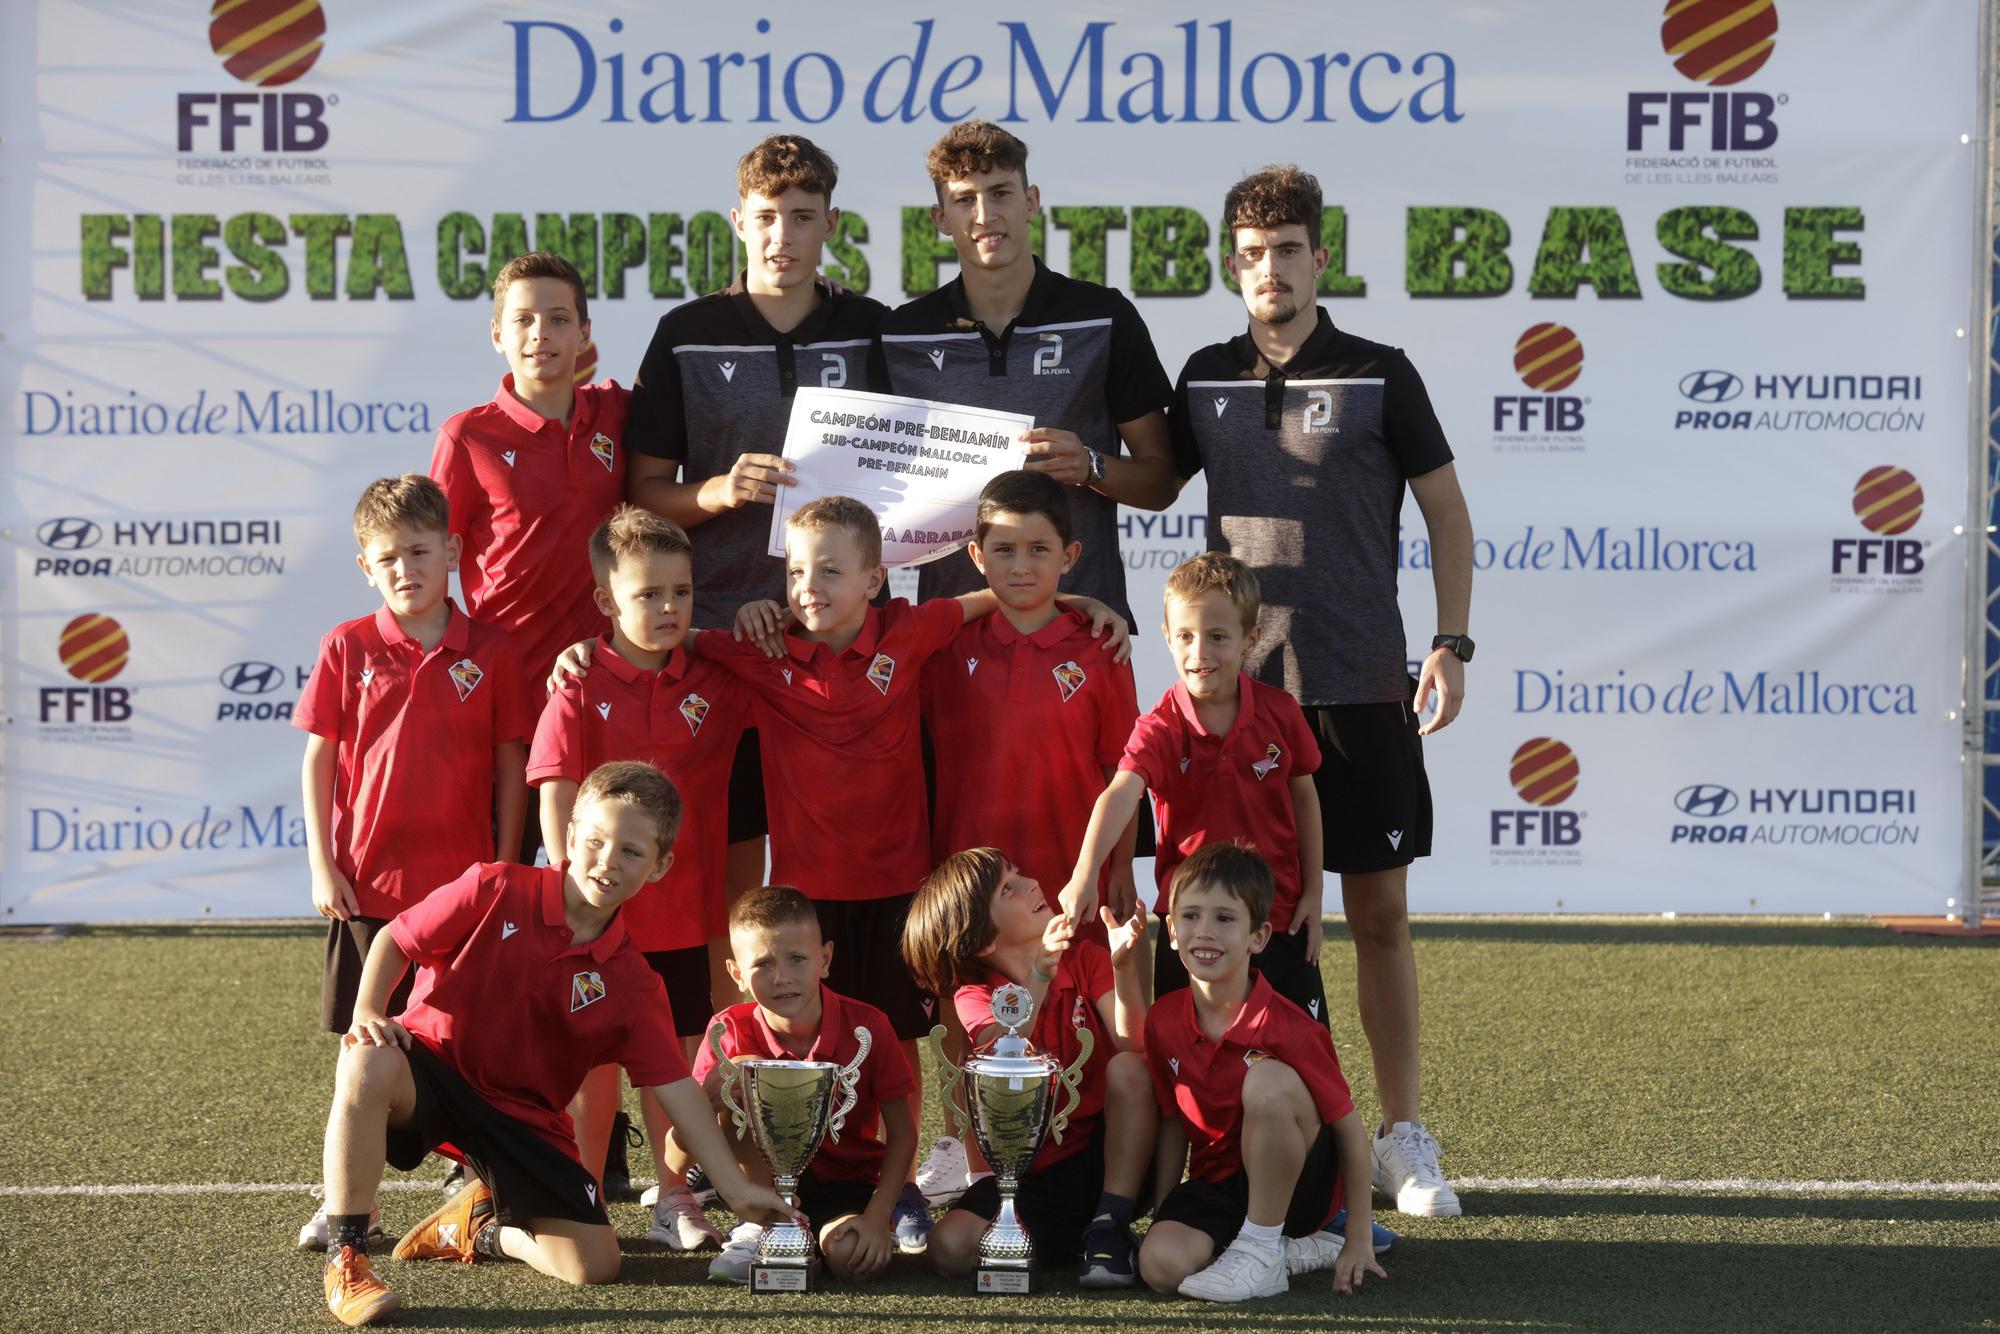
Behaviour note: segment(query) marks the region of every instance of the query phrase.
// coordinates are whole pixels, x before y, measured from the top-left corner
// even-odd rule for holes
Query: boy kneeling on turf
[[[745,893],[729,910],[729,976],[754,999],[725,1009],[710,1024],[722,1023],[721,1048],[732,1059],[811,1060],[849,1066],[860,1051],[857,1027],[868,1030],[871,1045],[853,1084],[855,1099],[836,1138],[830,1127],[799,1181],[798,1198],[833,1277],[860,1281],[878,1277],[895,1251],[892,1221],[915,1155],[918,1131],[909,1106],[918,1085],[887,1016],[873,1005],[825,987],[835,945],[822,939],[818,909],[801,891],[787,886],[765,886]],[[718,1282],[747,1283],[763,1227],[746,1218],[707,1271]],[[733,1138],[735,1127],[720,1098],[721,1069],[704,1035],[693,1070]],[[769,1169],[748,1133],[731,1141],[745,1175],[767,1181]],[[732,1096],[743,1106],[741,1086]]]
[[[1146,1054],[1162,1118],[1158,1164],[1162,1181],[1179,1179],[1184,1154],[1188,1175],[1161,1200],[1139,1253],[1139,1271],[1149,1287],[1211,1301],[1235,1301],[1284,1293],[1291,1275],[1333,1267],[1335,1291],[1351,1292],[1369,1271],[1385,1277],[1374,1258],[1371,1231],[1370,1150],[1327,1029],[1273,989],[1251,962],[1271,939],[1272,870],[1254,850],[1218,842],[1201,848],[1178,866],[1169,885],[1168,929],[1191,983],[1158,998],[1145,1025]],[[1346,1237],[1324,1230],[1345,1196]]]
[[[478,1178],[399,1241],[396,1259],[514,1258],[566,1283],[605,1283],[617,1278],[621,1254],[595,1180],[580,1162],[565,1107],[590,1069],[615,1061],[660,1100],[726,1202],[740,1217],[773,1220],[791,1213],[769,1187],[752,1185],[736,1167],[681,1054],[662,982],[625,935],[618,908],[668,869],[681,818],[681,797],[662,773],[645,763],[620,761],[594,770],[579,787],[566,832],[567,861],[553,868],[480,863],[393,920],[370,947],[339,1066],[323,1154],[330,1239],[324,1285],[328,1306],[345,1325],[371,1324],[399,1308],[399,1298],[372,1274],[364,1239],[385,1161],[407,1171],[442,1143],[455,1147]],[[390,993],[412,961],[420,969],[401,1021],[383,1013]]]
[[[1144,1194],[1158,1119],[1142,1051],[1147,1006],[1137,963],[1146,928],[1143,910],[1117,923],[1108,905],[1100,910],[1110,945],[1075,938],[1071,922],[1053,910],[1041,887],[995,848],[956,852],[932,873],[912,903],[903,936],[903,954],[915,979],[934,995],[952,994],[958,1015],[975,1049],[989,1046],[1003,1031],[991,1011],[994,990],[1010,982],[1027,988],[1034,1002],[1031,1045],[1069,1067],[1081,1052],[1081,1032],[1089,1030],[1094,1046],[1079,1083],[1080,1099],[1060,1142],[1048,1135],[1019,1183],[1018,1210],[1039,1254],[1049,1260],[1081,1258],[1080,1282],[1087,1287],[1127,1287],[1135,1281],[1131,1224]],[[930,1233],[929,1250],[935,1269],[950,1278],[972,1273],[979,1237],[999,1211],[998,1183],[990,1175],[970,1187]]]

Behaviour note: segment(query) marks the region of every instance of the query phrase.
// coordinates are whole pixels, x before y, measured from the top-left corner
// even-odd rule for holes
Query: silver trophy
[[[798,1181],[824,1137],[837,1142],[846,1117],[856,1103],[858,1073],[870,1050],[873,1037],[865,1027],[854,1028],[860,1049],[847,1067],[828,1062],[766,1059],[731,1060],[721,1048],[724,1025],[719,1020],[709,1028],[708,1040],[721,1074],[720,1091],[740,1141],[747,1131],[772,1173],[774,1187],[787,1205],[796,1208]],[[817,1286],[821,1259],[812,1233],[788,1219],[764,1229],[750,1272],[751,1291],[810,1291]],[[744,1095],[740,1106],[732,1095],[732,1086],[740,1081]],[[842,1096],[837,1108],[833,1102],[836,1086]]]
[[[1060,1144],[1069,1119],[1081,1100],[1080,1081],[1095,1044],[1091,1029],[1080,1025],[1077,1029],[1081,1050],[1075,1062],[1066,1069],[1054,1057],[1033,1051],[1020,1033],[1033,1016],[1033,1001],[1028,989],[1010,983],[995,990],[991,1004],[993,1019],[1007,1030],[987,1053],[969,1058],[961,1069],[953,1066],[942,1050],[943,1026],[932,1029],[931,1039],[943,1071],[947,1125],[958,1116],[950,1086],[962,1079],[973,1130],[984,1157],[996,1175],[1000,1198],[999,1211],[978,1240],[975,1292],[1027,1294],[1033,1290],[1035,1261],[1033,1241],[1017,1216],[1016,1199],[1020,1177],[1030,1168],[1040,1148],[1045,1130]],[[1067,1104],[1050,1119],[1057,1084],[1068,1090]]]

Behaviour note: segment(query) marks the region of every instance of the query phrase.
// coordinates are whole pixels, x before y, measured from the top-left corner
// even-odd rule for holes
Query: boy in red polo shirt
[[[329,921],[321,1020],[329,1032],[347,1033],[364,962],[374,938],[392,918],[474,863],[493,859],[495,806],[502,849],[518,847],[527,797],[521,771],[532,718],[515,649],[503,633],[460,612],[448,598],[449,573],[457,564],[460,539],[450,534],[447,498],[429,478],[414,474],[372,482],[353,511],[358,565],[383,602],[374,614],[338,625],[324,637],[293,721],[307,734],[302,780],[313,905]],[[324,1250],[327,1236],[324,1209],[299,1232],[302,1249]],[[400,1012],[409,993],[405,986],[389,999],[390,1012]]]
[[[623,500],[625,470],[624,437],[629,393],[614,381],[577,386],[575,363],[591,332],[584,283],[574,267],[557,255],[538,251],[512,259],[495,275],[491,339],[510,367],[491,401],[450,417],[439,430],[429,472],[450,499],[453,531],[465,544],[460,583],[469,611],[512,635],[530,675],[525,696],[536,711],[543,705],[539,684],[563,646],[600,632],[602,620],[585,556],[586,538]]]
[[[1150,789],[1159,829],[1156,870],[1161,916],[1167,911],[1166,890],[1181,859],[1210,844],[1243,840],[1265,853],[1276,876],[1276,893],[1269,907],[1273,938],[1258,963],[1270,985],[1321,1023],[1328,1022],[1318,960],[1322,937],[1321,827],[1317,793],[1310,777],[1321,764],[1317,742],[1296,701],[1286,692],[1242,673],[1244,654],[1256,642],[1260,595],[1255,574],[1232,556],[1209,552],[1177,566],[1166,582],[1164,633],[1180,679],[1134,727],[1113,779],[1099,798],[1062,901],[1074,919],[1093,910],[1098,870],[1108,848]],[[1155,948],[1156,996],[1187,986],[1188,975],[1162,927]]]
[[[658,1097],[732,1209],[743,1217],[770,1221],[791,1214],[768,1186],[753,1185],[735,1165],[679,1050],[661,981],[626,937],[618,909],[667,872],[682,812],[672,783],[649,764],[621,761],[595,770],[578,789],[561,866],[529,868],[500,862],[476,865],[395,920],[372,946],[337,1074],[323,1157],[332,1237],[323,1285],[330,1310],[346,1325],[371,1324],[396,1310],[400,1300],[372,1274],[364,1237],[385,1161],[407,1170],[447,1142],[476,1170],[478,1180],[403,1236],[394,1250],[398,1260],[514,1258],[566,1283],[604,1283],[617,1278],[621,1256],[596,1181],[579,1160],[565,1106],[590,1068],[616,1061]],[[412,961],[420,969],[409,1007],[398,1022],[385,1011],[392,990]]]
[[[1139,1253],[1140,1274],[1150,1288],[1213,1301],[1236,1301],[1286,1292],[1289,1277],[1332,1267],[1336,1292],[1352,1292],[1368,1271],[1383,1277],[1371,1240],[1370,1150],[1327,1030],[1279,995],[1251,964],[1271,937],[1270,908],[1275,889],[1271,867],[1251,849],[1220,842],[1202,848],[1181,862],[1170,883],[1167,932],[1191,976],[1189,985],[1159,998],[1145,1022],[1145,1050],[1162,1120],[1159,1142],[1160,1181],[1177,1181],[1185,1161],[1187,1178],[1165,1193]],[[1325,1230],[1343,1195],[1346,1209],[1345,1236]]]
[[[930,875],[911,906],[902,948],[911,971],[928,990],[953,996],[955,1010],[975,1048],[988,1047],[1004,1031],[992,1018],[993,991],[1010,982],[1026,988],[1035,1002],[1031,1045],[1069,1067],[1081,1052],[1081,1035],[1088,1030],[1094,1045],[1078,1086],[1080,1099],[1060,1142],[1049,1135],[1020,1183],[1019,1210],[1039,1254],[1050,1259],[1081,1257],[1081,1285],[1088,1287],[1129,1287],[1135,1280],[1131,1223],[1144,1196],[1158,1118],[1142,1052],[1147,1008],[1138,963],[1146,918],[1137,909],[1116,923],[1108,906],[1102,909],[1109,945],[1075,937],[1069,920],[1055,913],[1040,886],[996,848],[980,847],[952,854]],[[999,1210],[998,1185],[990,1175],[968,1189],[932,1230],[928,1250],[935,1269],[949,1277],[963,1277],[975,1268],[978,1238]]]
[[[892,1233],[894,1213],[914,1157],[917,1135],[911,1104],[919,1086],[888,1019],[878,1008],[824,986],[834,946],[822,940],[815,905],[796,889],[773,885],[747,891],[729,912],[730,977],[754,999],[724,1009],[710,1023],[722,1025],[721,1046],[730,1058],[827,1061],[846,1068],[860,1051],[856,1029],[867,1029],[872,1045],[855,1078],[855,1098],[836,1139],[831,1132],[820,1143],[799,1183],[798,1204],[816,1232],[828,1270],[837,1278],[861,1281],[879,1277],[896,1248]],[[708,1270],[717,1282],[746,1283],[763,1229],[756,1221],[744,1221]],[[719,1097],[721,1071],[706,1041],[696,1054],[694,1069],[732,1137],[734,1126]],[[734,1143],[745,1175],[760,1181],[768,1179],[768,1167],[747,1135]]]
[[[625,505],[590,535],[589,550],[599,607],[611,626],[596,642],[597,670],[552,695],[541,716],[527,768],[528,782],[539,786],[541,824],[547,846],[560,846],[580,780],[609,760],[640,759],[657,765],[684,791],[708,795],[724,790],[749,707],[743,687],[722,667],[692,660],[684,647],[692,611],[692,547],[679,526],[645,509]],[[624,912],[626,931],[665,984],[685,1056],[692,1060],[705,1017],[712,1012],[706,942],[726,927],[722,893],[726,806],[700,798],[689,805],[671,871]],[[642,1092],[640,1101],[656,1164],[663,1168],[650,1239],[684,1251],[722,1240],[668,1160],[666,1117],[654,1098]],[[619,1097],[618,1069],[609,1065],[592,1072],[570,1108],[583,1160],[601,1179]]]

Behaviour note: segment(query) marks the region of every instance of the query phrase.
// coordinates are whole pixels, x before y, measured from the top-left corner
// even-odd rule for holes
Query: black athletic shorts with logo
[[[1185,1180],[1172,1189],[1154,1212],[1154,1223],[1175,1222],[1208,1234],[1218,1255],[1235,1239],[1247,1218],[1248,1177],[1240,1168],[1234,1175],[1219,1182]],[[1308,1152],[1292,1194],[1283,1225],[1284,1235],[1298,1238],[1323,1229],[1338,1209],[1339,1157],[1337,1141],[1332,1125],[1324,1125]]]
[[[706,944],[675,950],[643,952],[643,957],[664,983],[672,1013],[676,1035],[683,1038],[702,1034],[711,1013],[709,958]]]
[[[807,1217],[815,1234],[844,1216],[862,1214],[872,1200],[877,1183],[856,1179],[823,1179],[808,1169],[799,1179],[797,1195],[799,1208]]]
[[[375,937],[389,925],[389,920],[358,916],[345,920],[329,919],[322,992],[322,1023],[326,1031],[344,1035],[352,1027],[352,1013],[365,960]],[[404,1011],[415,979],[417,969],[409,968],[392,992],[386,1012],[392,1017]]]
[[[1329,1028],[1323,981],[1317,962],[1305,958],[1306,931],[1303,925],[1297,933],[1274,932],[1263,951],[1252,957],[1252,963],[1277,993]],[[1179,954],[1171,945],[1166,916],[1160,913],[1155,947],[1154,976],[1156,998],[1189,986],[1189,978]]]
[[[529,1127],[491,1105],[423,1042],[414,1040],[406,1054],[416,1094],[416,1108],[410,1123],[387,1130],[387,1162],[400,1170],[415,1170],[438,1145],[449,1143],[462,1155],[468,1168],[492,1189],[496,1218],[505,1225],[524,1226],[536,1218],[558,1218],[589,1224],[610,1224],[594,1177],[579,1163]]]
[[[937,999],[927,995],[911,976],[901,954],[902,935],[909,908],[915,897],[914,893],[870,900],[814,900],[823,941],[835,945],[825,984],[837,993],[865,1001],[883,1011],[899,1039],[912,1040],[926,1036],[937,1021]]]
[[[1334,873],[1379,871],[1404,866],[1431,853],[1433,818],[1431,794],[1423,762],[1418,718],[1407,699],[1382,703],[1307,707],[1303,710],[1321,751],[1321,766],[1312,777],[1320,801],[1325,869]],[[1417,682],[1410,681],[1412,699]]]

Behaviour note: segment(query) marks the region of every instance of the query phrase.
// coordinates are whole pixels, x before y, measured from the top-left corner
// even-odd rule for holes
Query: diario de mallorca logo
[[[1902,467],[1881,465],[1864,471],[1853,484],[1851,505],[1854,516],[1870,537],[1835,537],[1831,543],[1830,571],[1836,592],[1920,592],[1925,565],[1923,541],[1906,535],[1922,519],[1924,492],[1916,476]]]
[[[327,23],[320,0],[216,0],[209,13],[208,44],[225,72],[252,91],[182,92],[177,97],[177,151],[182,154],[219,154],[231,156],[183,164],[194,169],[182,183],[226,185],[249,169],[279,168],[288,175],[283,181],[262,180],[269,184],[325,183],[323,159],[250,159],[237,154],[310,154],[325,149],[329,135],[325,114],[338,97],[298,91],[271,91],[293,83],[313,69],[324,49]],[[236,184],[258,183],[238,178]]]
[[[1570,389],[1584,371],[1584,346],[1578,334],[1566,325],[1545,321],[1528,327],[1514,341],[1512,366],[1527,394],[1512,392],[1493,396],[1492,429],[1496,451],[1515,453],[1576,453],[1583,448],[1584,409],[1589,399],[1562,391]]]
[[[1780,139],[1775,109],[1789,101],[1787,94],[1737,89],[1766,66],[1776,47],[1779,17],[1775,0],[1666,0],[1659,29],[1660,48],[1675,70],[1698,88],[1628,93],[1625,146],[1628,182],[1687,184],[1777,184],[1777,160],[1765,155]]]
[[[130,661],[131,641],[119,621],[99,613],[87,613],[70,620],[57,635],[57,655],[63,669],[78,685],[44,686],[38,689],[38,713],[44,739],[86,741],[131,739],[129,723],[133,712],[130,688],[107,684],[122,674]]]
[[[1574,850],[1581,841],[1581,810],[1562,809],[1578,789],[1581,764],[1571,747],[1558,739],[1537,736],[1522,743],[1509,760],[1508,779],[1523,806],[1490,812],[1489,843],[1496,857]]]

